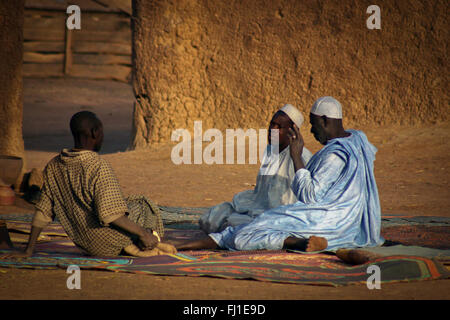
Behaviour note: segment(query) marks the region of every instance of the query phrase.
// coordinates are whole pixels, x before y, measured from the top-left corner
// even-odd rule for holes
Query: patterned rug
[[[366,269],[371,265],[377,265],[381,272],[381,283],[441,279],[450,277],[449,269],[443,263],[435,259],[426,257],[397,255],[379,258],[362,265],[352,266],[339,259],[336,255],[330,253],[310,254],[302,254],[285,251],[268,251],[264,250],[243,252],[215,251],[184,251],[177,254],[143,258],[122,257],[104,258],[84,256],[67,237],[59,223],[52,223],[43,231],[36,248],[36,254],[29,258],[0,259],[0,267],[45,269],[66,268],[73,263],[84,269],[96,269],[120,272],[161,275],[196,276],[207,276],[231,279],[250,279],[273,282],[337,286],[366,282],[370,275]],[[437,217],[385,216],[383,220],[382,234],[386,239],[412,245],[427,246],[434,248],[447,249],[450,241],[448,235],[450,224],[450,219]],[[178,208],[166,208],[163,212],[163,220],[167,227],[165,239],[194,239],[205,235],[198,228],[196,223],[204,208],[189,208],[189,210],[177,212]],[[20,221],[13,215],[8,216],[2,215],[1,219],[6,220],[10,235],[16,247],[21,247],[27,242],[30,229],[31,216],[21,216]],[[10,252],[1,249],[0,253]]]
[[[394,256],[381,258],[366,264],[355,266],[349,266],[334,255],[326,254],[302,254],[278,251],[229,252],[207,251],[192,251],[169,255],[141,258],[122,257],[106,258],[87,257],[73,251],[74,247],[60,241],[56,241],[46,248],[41,243],[37,249],[38,253],[29,258],[18,258],[6,260],[0,259],[0,267],[44,269],[66,268],[70,265],[78,265],[81,269],[102,270],[141,274],[183,276],[207,276],[230,279],[249,279],[272,282],[316,285],[339,286],[359,283],[364,284],[369,279],[368,266],[377,265],[380,269],[381,283],[442,279],[450,277],[449,271],[438,262],[432,259],[410,256]],[[0,253],[7,253],[9,250],[0,250]]]

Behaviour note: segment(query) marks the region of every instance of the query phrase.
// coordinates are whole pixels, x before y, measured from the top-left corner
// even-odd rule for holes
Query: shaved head
[[[70,121],[70,127],[74,140],[76,149],[77,148],[91,149],[95,151],[99,151],[101,147],[103,140],[103,128],[102,123],[97,116],[93,112],[87,111],[82,111],[73,115]]]
[[[98,118],[93,112],[87,111],[82,111],[73,115],[70,121],[70,128],[73,136],[76,137],[85,136],[89,136],[92,130],[96,130],[103,125]]]

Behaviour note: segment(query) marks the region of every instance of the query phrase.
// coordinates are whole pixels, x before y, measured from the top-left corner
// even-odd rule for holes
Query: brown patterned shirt
[[[91,151],[72,151],[65,149],[48,163],[44,171],[44,183],[40,200],[36,205],[37,213],[41,212],[45,216],[52,220],[56,217],[60,222],[66,232],[75,244],[88,254],[100,256],[117,256],[125,246],[132,244],[131,238],[126,232],[108,225],[113,221],[122,216],[129,210],[122,194],[118,181],[110,165],[95,152]]]

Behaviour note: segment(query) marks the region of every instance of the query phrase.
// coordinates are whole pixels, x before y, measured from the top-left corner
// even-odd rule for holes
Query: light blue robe
[[[254,190],[246,190],[236,194],[231,202],[224,202],[209,209],[199,220],[200,228],[207,233],[222,232],[227,226],[235,226],[251,222],[257,216],[270,209],[289,204],[295,203],[298,199],[290,187],[295,175],[294,165],[290,154],[290,150],[289,146],[279,153],[270,155],[271,146],[269,144],[265,151],[263,159],[256,181],[256,185]],[[312,157],[312,153],[306,148],[303,148],[302,159],[303,163],[307,164]]]
[[[308,238],[313,235],[326,238],[328,242],[328,250],[335,250],[339,248],[349,248],[381,245],[385,240],[380,236],[381,220],[381,214],[378,193],[373,171],[373,164],[377,150],[368,140],[363,132],[354,130],[346,130],[352,134],[348,137],[332,139],[318,152],[311,159],[306,168],[297,171],[292,184],[292,189],[299,201],[293,204],[283,206],[266,211],[250,223],[227,228],[220,233],[212,233],[208,235],[221,247],[232,250],[249,250],[262,249],[275,250],[282,249],[285,239],[289,237]]]

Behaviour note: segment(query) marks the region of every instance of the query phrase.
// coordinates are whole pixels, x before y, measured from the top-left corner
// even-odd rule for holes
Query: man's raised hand
[[[290,145],[290,155],[292,159],[294,164],[294,169],[296,173],[299,169],[300,169],[305,167],[301,158],[303,150],[304,144],[303,137],[301,136],[299,128],[294,124],[293,128],[289,128],[288,137],[289,135]]]
[[[298,156],[302,154],[304,145],[304,141],[302,136],[298,127],[294,124],[292,128],[289,128],[288,136],[290,141],[290,149],[291,157],[293,158]]]

